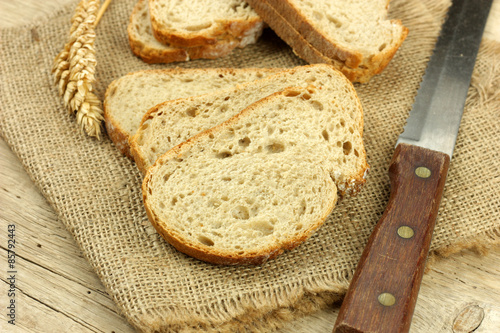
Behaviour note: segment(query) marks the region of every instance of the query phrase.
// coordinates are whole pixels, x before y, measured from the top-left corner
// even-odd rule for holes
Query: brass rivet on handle
[[[402,226],[397,229],[397,233],[401,238],[408,239],[413,237],[414,235],[414,230],[410,227],[406,226]]]
[[[418,177],[423,178],[429,178],[431,176],[431,172],[428,168],[424,167],[418,167],[417,169],[416,167],[415,173]]]
[[[391,294],[386,292],[379,295],[378,298],[379,303],[383,305],[384,306],[390,306],[394,305],[396,300],[394,296]]]

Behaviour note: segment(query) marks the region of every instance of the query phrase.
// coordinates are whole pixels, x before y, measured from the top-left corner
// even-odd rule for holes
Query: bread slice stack
[[[222,89],[207,95],[202,95],[161,103],[150,109],[144,116],[139,127],[134,136],[130,139],[131,153],[139,169],[144,173],[153,165],[157,158],[175,146],[185,141],[196,134],[215,126],[232,117],[250,105],[276,92],[289,87],[300,87],[317,86],[321,89],[332,91],[330,98],[334,98],[353,122],[353,129],[362,133],[363,123],[363,117],[359,103],[353,88],[345,80],[331,78],[341,75],[335,69],[327,65],[315,65],[298,67],[271,75],[265,78],[226,89]]]
[[[218,90],[260,79],[280,71],[282,69],[259,69],[255,68],[241,69],[218,68],[196,69],[187,69],[173,68],[175,69],[151,70],[144,70],[130,73],[113,81],[107,88],[104,103],[104,112],[105,124],[108,135],[118,149],[124,154],[132,158],[129,145],[129,140],[136,132],[140,125],[142,118],[148,110],[161,102],[214,92]]]
[[[325,63],[333,65],[348,77],[353,82],[367,82],[372,76],[381,72],[388,64],[408,34],[408,29],[398,20],[387,20],[388,0],[371,0],[353,1],[347,0],[325,1],[303,0],[246,0],[265,21],[286,43],[290,45],[297,55],[310,63]]]
[[[189,0],[178,1],[168,0],[139,0],[132,11],[128,28],[129,42],[133,53],[148,63],[166,63],[182,61],[188,61],[192,59],[213,59],[225,56],[237,47],[241,48],[256,41],[261,34],[265,24],[256,13],[242,0],[224,0],[219,2],[204,0],[193,1]]]
[[[361,104],[351,83],[344,75],[329,65],[319,64],[285,70],[275,73],[268,72],[266,77],[229,88],[215,90],[211,93],[163,102],[146,111],[136,134],[130,138],[131,151],[138,166],[145,174],[142,187],[145,209],[152,224],[163,238],[181,252],[201,260],[217,264],[261,264],[302,243],[324,222],[334,207],[339,195],[356,195],[365,182],[368,168],[363,141],[363,116]],[[133,83],[139,86],[135,91],[148,91],[148,85],[163,85],[154,79],[150,82],[143,80],[130,80],[128,91]],[[109,87],[105,98],[117,99],[123,86],[115,84]],[[141,72],[142,75],[158,75],[160,72]],[[180,77],[186,77],[186,72],[179,72]]]

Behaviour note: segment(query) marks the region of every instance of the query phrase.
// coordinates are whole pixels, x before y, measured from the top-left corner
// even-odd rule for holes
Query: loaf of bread
[[[363,116],[361,106],[351,83],[338,71],[330,65],[318,64],[298,67],[277,73],[266,78],[240,85],[236,87],[218,91],[206,95],[164,102],[150,109],[143,119],[139,128],[136,133],[130,140],[131,153],[139,169],[144,173],[156,160],[160,156],[175,146],[185,141],[196,134],[219,124],[232,117],[251,104],[276,92],[291,86],[300,87],[314,86],[321,90],[328,90],[331,98],[343,108],[345,112],[353,121],[354,130],[362,132],[363,124]]]
[[[349,85],[315,87],[312,83],[309,87],[291,87],[259,100],[222,124],[200,133],[161,156],[147,172],[142,187],[144,204],[150,221],[159,233],[179,251],[204,261],[219,264],[260,264],[305,241],[326,219],[336,204],[338,192],[356,193],[364,182],[368,166],[359,125],[337,98],[338,90],[356,100],[356,95]]]
[[[247,0],[259,15],[286,43],[290,45],[297,55],[310,63],[326,63],[331,64],[344,73],[353,82],[367,82],[372,76],[381,72],[388,64],[408,34],[408,29],[398,20],[386,20],[388,0],[369,0],[352,2],[347,0],[329,1],[289,0]]]
[[[153,36],[147,0],[139,0],[135,6],[130,17],[130,22],[127,30],[130,44],[133,53],[148,63],[168,63],[182,61],[187,61],[197,59],[216,59],[227,55],[236,47],[242,47],[255,42],[261,34],[263,29],[263,24],[258,24],[252,32],[241,38],[221,39],[216,41],[216,43],[191,47],[186,47],[172,46],[166,43],[161,43]]]
[[[218,68],[214,69],[173,69],[140,71],[128,74],[112,82],[107,89],[104,102],[104,112],[105,124],[108,135],[120,151],[131,158],[128,140],[139,127],[141,120],[148,109],[159,103],[169,100],[213,92],[220,89],[224,89],[239,84],[256,80],[281,71],[281,69],[258,69],[254,68],[242,69],[233,69]]]
[[[220,40],[233,41],[231,40],[242,41],[249,38],[253,39],[257,32],[262,30],[264,24],[262,20],[244,0],[221,0],[217,1],[209,0],[149,0],[149,4],[152,28],[155,38],[163,43],[175,46],[190,47],[217,44]]]

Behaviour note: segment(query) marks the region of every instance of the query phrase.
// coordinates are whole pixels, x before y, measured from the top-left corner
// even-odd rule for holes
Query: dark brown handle
[[[437,214],[445,182],[450,159],[446,154],[415,146],[404,144],[398,144],[389,169],[391,184],[391,193],[387,208],[371,235],[357,267],[348,291],[342,304],[334,329],[334,333],[369,332],[408,332],[410,325],[428,253]]]

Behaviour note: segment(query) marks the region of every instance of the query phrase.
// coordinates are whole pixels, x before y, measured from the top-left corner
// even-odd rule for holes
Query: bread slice
[[[261,34],[263,29],[263,25],[259,25],[259,29],[253,30],[253,34],[247,36],[239,40],[235,39],[228,40],[222,39],[211,45],[204,45],[184,48],[171,46],[160,42],[154,38],[151,26],[148,4],[147,0],[139,0],[135,6],[130,17],[130,22],[127,29],[128,33],[129,41],[133,53],[148,63],[167,63],[192,60],[197,59],[216,59],[228,55],[235,47],[243,47],[251,43],[255,43],[258,38]]]
[[[367,82],[372,76],[381,72],[388,64],[408,34],[408,29],[398,20],[386,20],[388,0],[361,1],[353,2],[344,0],[327,2],[303,0],[247,0],[257,12],[282,39],[289,44],[298,56],[311,63],[328,63],[334,65],[346,75],[352,82]]]
[[[357,188],[365,182],[364,176],[368,167],[361,133],[356,129],[356,123],[331,94],[331,89],[310,86],[285,89],[254,103],[233,118],[192,138],[168,151],[148,171],[142,185],[144,203],[149,219],[158,232],[179,251],[204,261],[219,264],[260,264],[303,242],[323,223],[334,207],[338,191],[347,184]]]
[[[198,133],[219,124],[233,116],[251,104],[274,93],[290,86],[300,86],[305,87],[312,85],[320,89],[330,91],[330,97],[344,109],[354,122],[354,130],[362,132],[363,126],[363,119],[362,108],[351,83],[339,72],[331,66],[323,64],[318,64],[293,68],[273,75],[261,80],[251,82],[229,89],[217,91],[211,94],[166,102],[155,106],[145,115],[137,132],[130,140],[131,153],[139,169],[144,173],[156,160],[159,156]]]
[[[208,0],[149,0],[149,4],[153,34],[157,40],[174,46],[189,47],[217,44],[219,40],[244,40],[262,30],[264,24],[262,20],[244,0],[222,0],[218,1]]]
[[[246,82],[257,80],[278,72],[283,69],[259,69],[255,68],[237,69],[215,68],[217,69],[180,69],[148,70],[131,73],[113,81],[108,87],[105,94],[104,107],[105,124],[108,135],[122,153],[131,157],[128,143],[129,139],[139,127],[141,120],[148,109],[159,103],[169,100],[187,97],[199,94],[205,94]]]

